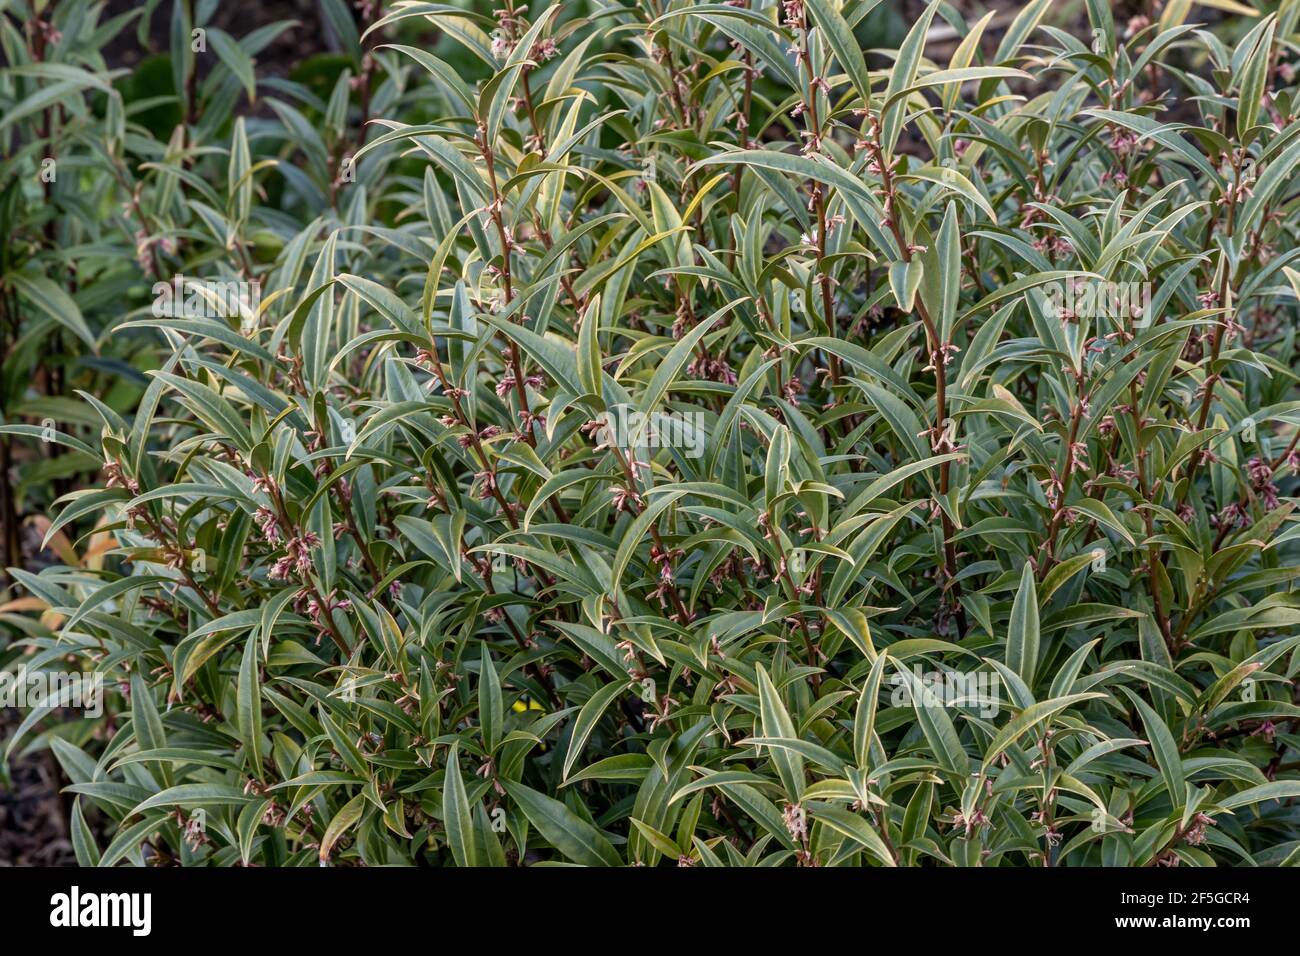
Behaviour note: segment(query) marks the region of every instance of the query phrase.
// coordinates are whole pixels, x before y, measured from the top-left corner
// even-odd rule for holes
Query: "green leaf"
[[[568,749],[562,769],[561,775],[565,781],[569,781],[569,773],[599,721],[611,703],[628,688],[616,681],[605,685],[595,692],[581,708],[575,720],[571,731]]]
[[[504,721],[504,703],[501,685],[486,641],[481,649],[478,691],[479,717],[485,747],[489,753],[494,753],[500,743]]]
[[[1139,712],[1167,793],[1176,812],[1181,812],[1186,798],[1186,791],[1181,756],[1173,736],[1165,722],[1141,699],[1124,688],[1125,692],[1133,702]]]
[[[1300,796],[1300,781],[1290,780],[1282,780],[1254,786],[1238,792],[1216,802],[1221,809],[1233,810],[1267,801],[1291,799]]]
[[[453,742],[448,754],[443,793],[442,812],[448,843],[457,865],[463,867],[473,867],[478,865],[476,847],[472,832],[471,812],[462,778],[460,773],[457,742]]]
[[[989,219],[996,223],[998,217],[991,204],[969,179],[963,174],[955,169],[947,167],[926,166],[899,176],[900,181],[918,180],[931,182],[956,193],[975,204]]]
[[[341,837],[361,819],[365,804],[365,794],[358,794],[340,809],[329,822],[321,839],[318,855],[322,865],[328,861],[335,845]]]
[[[1022,568],[1021,580],[1013,602],[1008,628],[1006,646],[1006,664],[1022,678],[1026,684],[1032,687],[1039,657],[1039,604],[1033,570],[1027,561]]]
[[[871,102],[870,78],[864,57],[852,30],[839,11],[829,0],[804,0],[806,8],[853,85],[864,106]]]
[[[776,738],[797,738],[798,734],[781,698],[762,664],[757,664],[755,668],[759,694],[761,736]],[[783,748],[771,747],[769,753],[781,779],[783,787],[792,803],[799,803],[804,786],[804,765],[801,755]]]
[[[1089,699],[1104,698],[1106,694],[1091,692],[1057,698],[1032,704],[1023,710],[999,730],[986,751],[982,765],[982,771],[986,771],[1004,750],[1010,746],[1024,734],[1039,724],[1049,720],[1063,710]]]
[[[828,804],[813,802],[809,808],[812,816],[837,832],[855,841],[882,865],[889,867],[896,866],[888,847],[872,827],[856,813]]]
[[[207,807],[238,806],[253,800],[241,789],[221,784],[189,783],[168,788],[153,795],[136,805],[128,815],[135,815],[157,807],[180,806],[188,808]]]
[[[13,272],[5,275],[3,280],[12,285],[15,290],[41,312],[71,332],[92,350],[96,348],[95,338],[87,325],[79,307],[65,291],[45,276]]]
[[[517,782],[499,780],[502,787],[546,840],[570,860],[588,866],[622,866],[622,860],[607,839],[598,830],[576,815],[562,803]]]
[[[1237,113],[1237,135],[1243,142],[1247,140],[1247,134],[1256,124],[1267,78],[1266,74],[1271,63],[1271,49],[1276,20],[1271,14],[1252,31],[1255,43],[1241,70],[1240,89]]]
[[[256,634],[250,634],[246,642],[240,668],[237,692],[237,720],[246,766],[259,780],[264,780],[261,749],[262,725],[262,706],[259,677],[260,655],[260,645]]]
[[[940,4],[940,0],[932,0],[913,25],[900,48],[891,72],[884,99],[887,104],[902,92],[913,86],[919,68],[931,22]],[[896,145],[903,126],[906,106],[902,99],[894,99],[894,104],[884,109],[881,120],[881,144],[886,161],[892,161]]]
[[[931,695],[914,673],[900,666],[896,672],[905,686],[920,727],[939,765],[955,777],[964,780],[969,771],[969,757],[961,743],[955,727],[941,703],[930,701]]]
[[[213,50],[222,63],[234,74],[244,89],[251,104],[256,101],[256,78],[252,59],[230,35],[215,27],[208,27],[208,34]]]

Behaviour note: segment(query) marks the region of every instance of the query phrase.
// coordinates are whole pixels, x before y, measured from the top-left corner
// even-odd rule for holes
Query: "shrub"
[[[141,261],[91,345],[145,348],[148,388],[86,402],[96,426],[60,439],[104,462],[100,481],[62,497],[48,529],[65,563],[12,573],[28,597],[9,608],[11,665],[100,673],[110,686],[102,716],[65,718],[36,706],[9,742],[9,754],[50,746],[69,778],[79,861],[214,864],[1142,865],[1281,864],[1300,852],[1294,675],[1299,667],[1295,501],[1300,405],[1295,401],[1296,3],[1254,19],[1233,12],[1198,30],[1185,3],[1125,22],[1090,0],[1085,24],[1036,0],[1007,20],[964,23],[947,3],[926,6],[894,50],[875,49],[877,3],[854,0],[512,4],[365,4],[357,19],[337,0],[322,5],[345,53],[285,79],[254,68],[266,29],[237,40],[212,27],[204,78],[185,50],[187,4],[173,14],[175,96],[124,110],[99,57],[70,42],[33,64],[7,34],[6,125],[66,105],[85,214],[59,219],[74,244],[126,180]],[[146,108],[182,104],[165,148],[143,125]],[[7,158],[30,174],[40,149]]]

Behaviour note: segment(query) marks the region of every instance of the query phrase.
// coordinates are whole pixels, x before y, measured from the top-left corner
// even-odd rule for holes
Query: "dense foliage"
[[[966,17],[946,2],[927,5],[894,48],[879,48],[879,0],[619,0],[321,5],[342,52],[275,76],[258,59],[288,23],[236,37],[210,24],[216,4],[175,0],[101,23],[94,4],[0,2],[4,365],[6,529],[59,493],[39,527],[60,563],[28,568],[13,537],[5,667],[102,673],[110,690],[98,717],[38,702],[7,742],[7,758],[50,747],[70,781],[73,841],[82,864],[1101,865],[1275,865],[1300,859],[1300,724],[1296,393],[1299,5],[1171,2],[1118,18],[1103,0]],[[168,20],[171,46],[136,71],[108,70],[102,48]]]

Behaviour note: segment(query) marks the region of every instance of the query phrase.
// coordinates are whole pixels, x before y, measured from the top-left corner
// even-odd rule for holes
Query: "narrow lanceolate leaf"
[[[938,307],[935,313],[942,341],[949,342],[960,299],[962,281],[961,260],[961,239],[959,234],[956,207],[953,203],[948,203],[937,240],[938,254],[938,287],[940,291]]]
[[[613,701],[626,690],[617,681],[604,686],[594,694],[583,706],[575,719],[561,775],[567,780],[571,769],[582,754],[583,748],[603,715]]]
[[[878,697],[888,659],[886,654],[881,653],[876,656],[859,697],[854,717],[853,732],[854,752],[858,768],[865,770],[869,764],[869,755],[876,717]]]
[[[897,865],[888,847],[876,831],[858,814],[827,804],[814,804],[812,808],[812,816],[832,829],[861,845],[879,864],[890,867]]]
[[[899,178],[906,180],[914,179],[932,183],[957,194],[973,203],[977,207],[990,219],[996,221],[997,215],[991,204],[966,175],[952,168],[927,166],[909,172]]]
[[[578,369],[580,385],[588,394],[601,394],[601,360],[598,333],[600,317],[600,298],[598,294],[587,306],[583,314],[578,347]]]
[[[1271,61],[1271,50],[1276,21],[1271,15],[1254,32],[1254,43],[1241,71],[1239,106],[1237,112],[1237,135],[1243,138],[1257,122],[1268,69]]]
[[[641,426],[633,432],[629,440],[633,446],[640,444],[645,437],[645,429],[650,418],[677,375],[690,359],[693,351],[701,340],[722,317],[722,312],[730,310],[725,306],[724,309],[700,323],[675,344],[663,361],[657,368],[639,403],[639,408],[643,415]]]
[[[1286,780],[1267,783],[1248,788],[1216,801],[1218,806],[1225,810],[1237,810],[1242,807],[1251,806],[1270,801],[1280,801],[1300,796],[1300,781]]]
[[[96,341],[79,307],[63,288],[44,276],[13,272],[3,276],[4,282],[10,285],[37,310],[71,332],[91,349],[95,347]]]
[[[939,766],[959,779],[964,779],[969,770],[969,757],[962,744],[951,718],[945,709],[943,700],[939,699],[915,674],[904,667],[900,667],[896,672],[897,678],[905,688],[925,739]]]
[[[131,812],[137,814],[158,807],[182,806],[203,808],[240,805],[250,801],[252,797],[244,793],[242,789],[219,784],[189,783],[175,786],[154,794],[134,807]]]
[[[1127,693],[1139,713],[1167,794],[1176,810],[1181,810],[1185,799],[1185,780],[1180,751],[1169,728],[1159,715],[1148,705],[1134,694]]]
[[[503,733],[504,714],[503,696],[500,681],[488,648],[484,643],[480,658],[479,689],[479,714],[484,744],[489,752],[495,751]]]
[[[365,808],[365,795],[359,794],[346,803],[330,820],[321,839],[318,855],[322,865],[329,860],[335,846],[345,833],[357,824],[361,817]]]
[[[798,736],[789,714],[776,688],[760,663],[756,668],[760,708],[760,723],[764,737],[777,737],[794,738]],[[768,752],[777,769],[783,786],[791,802],[798,803],[804,787],[804,769],[803,758],[797,753],[784,748],[771,747]]]
[[[82,811],[80,797],[73,800],[71,816],[70,835],[78,865],[84,867],[93,867],[99,865],[100,851],[92,830],[86,822]]]
[[[457,865],[469,867],[478,865],[476,848],[472,833],[471,813],[459,766],[458,744],[453,744],[448,753],[442,804],[443,823],[446,831],[448,844]]]
[[[1026,684],[1032,686],[1038,662],[1040,632],[1037,590],[1033,570],[1027,561],[1023,566],[1020,582],[1013,601],[1006,639],[1006,664],[1022,678]]]
[[[238,79],[251,102],[256,96],[256,81],[253,61],[248,55],[230,35],[219,29],[211,29],[208,34],[214,51],[219,59]]]
[[[871,102],[870,80],[864,56],[851,28],[831,0],[805,0],[805,5],[854,87],[864,106]]]
[[[618,854],[603,834],[571,811],[562,803],[521,784],[502,780],[501,784],[509,796],[543,837],[569,860],[588,866],[619,866],[622,862]]]
[[[911,28],[898,52],[895,62],[891,70],[884,98],[886,102],[912,86],[919,69],[929,28],[939,5],[938,0],[934,0],[927,7]],[[895,146],[902,131],[906,105],[900,97],[885,110],[881,120],[881,139],[884,155],[892,159]]]
[[[774,430],[767,454],[764,483],[764,495],[765,507],[770,511],[784,490],[789,467],[790,441],[789,431],[783,425]]]
[[[248,769],[260,780],[265,778],[262,763],[262,704],[259,673],[260,663],[260,644],[255,633],[246,640],[240,667],[237,696],[238,726]]]
[[[999,730],[986,751],[983,761],[983,770],[987,769],[1005,749],[1013,744],[1024,734],[1030,731],[1039,732],[1039,727],[1058,713],[1085,700],[1106,697],[1103,693],[1083,693],[1053,699],[1035,703],[1027,707]]]

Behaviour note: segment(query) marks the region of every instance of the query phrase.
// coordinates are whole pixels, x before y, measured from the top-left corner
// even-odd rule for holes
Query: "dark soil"
[[[64,784],[54,758],[47,749],[14,760],[9,764],[10,786],[6,787],[0,780],[0,866],[73,866],[76,862],[68,832],[69,811],[59,790]],[[0,709],[0,742],[8,739],[21,719],[15,708]]]

